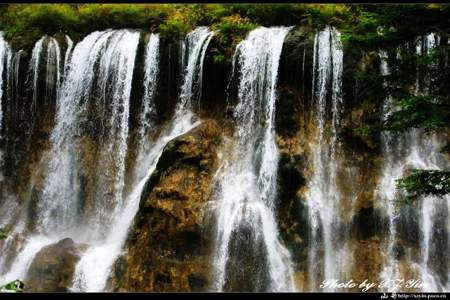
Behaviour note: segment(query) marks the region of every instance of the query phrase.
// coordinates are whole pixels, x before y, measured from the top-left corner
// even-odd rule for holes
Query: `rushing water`
[[[167,128],[162,132],[150,149],[143,157],[142,162],[136,166],[141,169],[138,174],[144,171],[144,176],[139,178],[127,198],[125,203],[120,208],[112,221],[113,225],[110,230],[105,241],[89,248],[83,255],[76,267],[72,291],[100,291],[104,290],[112,265],[119,255],[124,245],[128,231],[137,212],[143,188],[153,172],[166,144],[176,137],[185,133],[199,124],[190,110],[192,99],[185,94],[181,94],[182,103],[178,106],[174,117]],[[152,34],[147,44],[144,74],[144,96],[141,114],[139,135],[142,139],[151,125],[149,118],[154,106],[155,79],[157,79],[159,62],[159,36]],[[193,82],[193,77],[202,71],[196,68],[201,65],[208,42],[203,38],[212,34],[206,28],[200,27],[188,35],[186,48],[190,55],[190,60],[186,68],[184,82]],[[189,38],[194,35],[200,38],[194,42]],[[204,49],[203,53],[195,50],[199,48]],[[191,89],[192,93],[196,91]]]
[[[230,260],[234,260],[243,255],[258,256],[260,252],[242,253],[263,247],[263,252],[267,259],[267,269],[263,270],[269,278],[266,287],[261,284],[264,279],[256,277],[251,284],[256,290],[281,291],[294,291],[295,287],[289,253],[279,240],[276,220],[274,212],[274,203],[277,187],[277,174],[278,152],[275,141],[274,124],[274,117],[276,97],[276,86],[279,62],[284,39],[291,28],[281,27],[266,28],[261,27],[251,32],[247,38],[238,45],[235,66],[239,68],[239,102],[233,111],[236,122],[235,141],[234,149],[224,166],[219,180],[218,195],[217,247],[214,265],[216,266],[216,289],[222,290],[229,279],[237,274],[228,272],[227,267]],[[234,249],[233,244],[236,240],[247,238],[251,249]],[[257,273],[260,266],[254,266],[253,270]],[[251,232],[245,238],[242,232]]]
[[[45,80],[46,84],[45,89],[45,99],[52,99],[58,97],[57,92],[59,91],[60,79],[61,78],[60,73],[60,63],[61,59],[60,48],[58,43],[56,39],[53,37],[49,39],[47,46],[46,72]]]
[[[338,278],[341,260],[339,256],[336,238],[340,198],[340,194],[336,180],[337,162],[336,153],[338,145],[337,140],[337,133],[342,106],[342,85],[343,53],[340,41],[340,33],[332,28],[328,27],[316,34],[314,43],[313,74],[313,103],[315,103],[315,114],[318,125],[318,134],[316,143],[312,147],[312,161],[314,170],[306,197],[309,204],[311,229],[311,243],[309,257],[310,268],[309,272],[311,289],[317,289],[318,277],[321,273],[324,280]],[[323,248],[323,258],[319,257],[319,247]],[[324,266],[322,270],[317,270],[318,266]],[[322,265],[315,260],[323,260]],[[331,123],[331,128],[327,126]]]
[[[73,55],[73,60],[57,101],[57,109],[56,124],[50,139],[52,146],[49,157],[48,172],[37,208],[37,228],[38,234],[30,237],[25,241],[23,249],[18,255],[9,271],[4,278],[14,275],[23,277],[35,254],[44,246],[69,235],[76,240],[83,238],[79,212],[80,203],[78,180],[77,148],[78,144],[77,136],[82,128],[83,121],[82,114],[86,109],[93,81],[96,72],[95,65],[100,58],[99,72],[105,76],[97,79],[97,85],[105,84],[107,80],[112,83],[108,90],[108,94],[111,105],[110,119],[105,121],[108,126],[108,137],[104,143],[105,147],[104,151],[109,153],[114,159],[113,164],[103,164],[105,168],[114,168],[112,194],[108,201],[114,205],[120,205],[123,187],[125,165],[126,143],[128,132],[128,110],[135,56],[139,38],[139,33],[127,31],[94,32],[76,46]],[[102,211],[97,211],[97,217],[85,224],[87,228],[86,232],[98,230],[98,222],[102,221]],[[38,68],[35,61],[39,61],[40,41],[34,50],[33,64]],[[103,178],[110,174],[104,170],[99,169],[99,177]],[[106,68],[111,68],[112,74],[105,74],[100,72]],[[120,43],[113,43],[116,36],[120,36]],[[56,57],[53,62],[58,63]]]
[[[38,92],[38,85],[39,71],[41,59],[41,52],[43,51],[44,43],[44,42],[47,37],[48,36],[44,36],[38,40],[35,45],[32,51],[32,55],[31,57],[29,69],[32,76],[33,88],[33,97],[32,104],[33,110],[34,112],[37,104]]]
[[[443,145],[436,134],[426,134],[420,129],[411,129],[404,133],[382,133],[382,140],[383,153],[385,161],[378,189],[379,198],[383,201],[385,211],[389,218],[389,235],[386,252],[388,256],[383,270],[380,275],[382,280],[401,278],[399,268],[399,263],[395,257],[394,247],[399,239],[397,229],[401,222],[406,222],[412,229],[414,222],[409,215],[400,215],[408,211],[396,207],[394,200],[398,197],[395,180],[404,176],[409,168],[438,170],[447,167],[440,153],[440,149]],[[441,199],[431,196],[421,198],[419,205],[413,208],[418,218],[420,246],[418,256],[407,256],[408,264],[424,283],[422,291],[442,291],[447,289],[448,273],[439,275],[438,266],[431,262],[431,257],[437,255],[443,255],[441,264],[446,264],[449,258],[443,253],[448,253],[449,247],[447,242],[442,246],[438,246],[444,236],[438,237],[439,232],[446,232],[448,225],[448,206],[449,196]],[[434,34],[430,34],[423,38],[419,38],[416,48],[416,54],[420,55],[430,53],[439,43],[439,37]],[[430,78],[428,74],[423,74],[425,79],[423,83],[420,83],[418,73],[414,92],[418,95],[426,93],[429,88]],[[383,118],[385,118],[397,108],[389,96],[384,103]],[[388,54],[381,52],[381,75],[388,75],[390,71],[386,60]],[[396,291],[394,286],[389,291]],[[401,59],[401,56],[397,55],[397,59]]]
[[[73,43],[72,39],[68,36],[67,35],[65,36],[66,40],[66,44],[67,46],[64,58],[64,63],[63,68],[64,76],[66,75],[68,70],[67,69],[70,64],[70,61],[72,53],[73,47]]]
[[[152,174],[167,143],[198,125],[200,121],[194,112],[200,105],[203,79],[203,65],[208,47],[215,33],[205,27],[199,27],[186,35],[180,46],[180,60],[183,71],[178,103],[171,119],[163,125],[157,124],[158,108],[155,101],[160,73],[160,38],[158,33],[148,34],[143,50],[143,66],[136,66],[140,33],[132,30],[110,30],[93,32],[75,45],[68,35],[63,47],[55,37],[44,36],[35,43],[28,64],[31,93],[29,101],[23,97],[19,80],[22,51],[14,51],[0,34],[0,189],[0,227],[15,225],[9,236],[0,242],[0,284],[19,278],[24,280],[35,256],[43,248],[70,236],[79,247],[80,258],[75,267],[71,291],[105,291],[115,260],[123,253],[128,232],[138,211],[144,186]],[[277,200],[279,155],[275,137],[275,118],[277,81],[280,55],[289,27],[258,27],[238,44],[232,62],[231,77],[237,84],[237,101],[233,111],[234,131],[213,182],[216,219],[213,290],[221,291],[296,291],[294,263],[278,232]],[[448,163],[439,152],[444,143],[438,134],[427,134],[418,128],[402,133],[382,132],[381,137],[382,163],[373,201],[387,217],[388,235],[382,237],[383,267],[379,275],[380,281],[391,280],[413,274],[424,281],[424,291],[448,291],[450,284],[448,257],[450,248],[449,211],[450,198],[423,197],[416,205],[399,207],[394,200],[399,196],[395,180],[404,176],[410,168],[427,169],[448,169]],[[349,205],[337,175],[346,167],[338,138],[344,106],[342,91],[343,53],[339,32],[329,26],[315,35],[313,52],[312,115],[316,127],[311,140],[310,178],[305,194],[309,218],[300,222],[310,223],[311,231],[307,241],[305,283],[310,290],[322,291],[319,286],[324,279],[346,280],[345,265],[349,257],[350,236],[343,234],[342,210]],[[41,104],[56,111],[54,126],[38,163],[31,165],[30,183],[26,183],[21,201],[4,192],[4,154],[15,156],[15,149],[23,121],[33,123]],[[137,101],[136,135],[131,134],[129,125],[133,77],[135,71],[142,72],[142,98]],[[410,88],[418,95],[428,94],[434,79],[418,67],[416,84]],[[415,50],[420,56],[440,45],[439,35],[432,34],[419,38]],[[397,108],[393,98],[386,97],[381,117],[385,119]],[[380,51],[380,73],[385,76],[391,73],[386,52]],[[39,129],[24,134],[30,137],[27,151],[33,150],[32,137]],[[29,162],[41,153],[23,151]],[[303,63],[300,67],[305,74],[306,47],[303,47]],[[404,242],[405,227],[409,240]],[[409,243],[416,235],[417,243]],[[402,60],[399,50],[396,59]],[[399,249],[406,253],[399,257]]]
[[[3,81],[3,74],[5,67],[11,59],[7,59],[11,56],[10,52],[10,48],[8,44],[4,39],[3,36],[3,32],[0,32],[0,141],[3,140],[2,134],[3,130],[3,111],[2,100],[5,88],[5,85]],[[3,180],[3,175],[2,171],[3,165],[3,149],[0,149],[0,184]]]
[[[147,157],[151,152],[152,145],[147,142],[148,140],[147,135],[153,132],[154,128],[154,121],[157,111],[154,99],[157,88],[159,69],[159,47],[160,41],[159,34],[150,34],[146,45],[145,54],[143,88],[144,91],[139,115],[138,126],[137,146],[138,150],[136,161],[137,166],[143,166],[143,168],[137,167],[135,176],[142,177],[147,173],[147,169],[148,164],[142,164],[147,158]]]
[[[183,49],[182,60],[183,65],[187,60],[187,64],[185,67],[185,74],[182,87],[181,86],[180,102],[179,106],[181,107],[192,108],[193,105],[198,104],[201,97],[202,87],[203,64],[206,50],[214,33],[210,31],[207,27],[199,27],[187,35],[185,41],[185,45]]]
[[[396,233],[396,221],[398,218],[397,211],[393,200],[396,196],[396,188],[394,178],[400,178],[401,176],[402,169],[396,166],[397,158],[394,152],[396,143],[394,134],[390,133],[382,132],[381,136],[382,146],[382,150],[385,156],[385,163],[379,185],[378,196],[381,199],[383,208],[386,212],[388,216],[389,235],[386,250],[388,260],[386,262],[384,268],[380,274],[380,280],[384,281],[399,278],[399,267],[396,260],[394,258],[394,249]],[[390,70],[387,62],[388,56],[386,52],[382,51],[379,55],[380,59],[380,71],[381,75],[386,76],[390,74]],[[383,106],[383,121],[388,117],[389,113],[393,111],[394,107],[393,98],[387,97]]]

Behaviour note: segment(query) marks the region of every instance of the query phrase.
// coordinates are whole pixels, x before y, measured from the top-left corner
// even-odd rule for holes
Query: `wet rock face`
[[[72,280],[76,264],[80,258],[79,253],[79,248],[69,237],[56,243],[43,248],[42,250],[38,252],[31,265],[25,282],[25,291],[32,292],[69,292],[68,287],[72,286]]]
[[[170,142],[165,148],[160,158],[155,171],[147,183],[142,195],[139,210],[127,241],[128,252],[116,262],[110,285],[117,291],[165,292],[198,291],[207,290],[210,283],[210,240],[212,236],[205,216],[206,204],[210,197],[212,190],[212,177],[217,168],[218,162],[216,151],[220,143],[221,129],[215,121],[206,120],[200,125],[184,135]]]

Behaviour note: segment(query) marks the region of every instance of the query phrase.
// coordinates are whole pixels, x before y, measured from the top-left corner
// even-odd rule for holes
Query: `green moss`
[[[9,234],[12,228],[11,226],[7,226],[3,228],[0,228],[0,240],[5,239],[9,236]]]
[[[159,31],[164,37],[176,39],[185,34],[197,26],[210,26],[219,33],[218,38],[222,44],[230,43],[234,45],[240,40],[251,30],[258,26],[295,25],[305,22],[322,26],[329,23],[333,25],[349,18],[351,11],[348,5],[284,4],[266,4],[262,5],[246,4],[104,4],[40,4],[18,5],[13,4],[2,6],[0,10],[0,26],[6,33],[7,38],[18,48],[30,48],[43,34],[69,33],[73,39],[79,39],[92,31],[110,28],[132,28],[153,31]],[[229,57],[229,44],[222,54]],[[219,55],[215,60],[221,60]]]

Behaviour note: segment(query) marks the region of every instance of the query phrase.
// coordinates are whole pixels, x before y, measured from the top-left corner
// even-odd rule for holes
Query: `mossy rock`
[[[26,285],[25,291],[32,292],[68,292],[69,288],[72,284],[72,280],[76,264],[80,258],[79,253],[79,246],[74,243],[69,237],[54,244],[45,247],[37,253],[32,263],[25,279]]]
[[[136,216],[136,221],[131,229],[126,247],[128,251],[126,256],[122,257],[120,263],[116,264],[117,271],[113,270],[111,289],[115,291],[144,291],[148,292],[179,291],[205,291],[210,283],[210,275],[211,233],[205,215],[206,204],[212,194],[213,188],[212,177],[218,166],[217,150],[221,140],[221,129],[215,121],[205,119],[199,126],[168,143],[164,149],[153,174],[146,185],[141,198],[140,208]]]

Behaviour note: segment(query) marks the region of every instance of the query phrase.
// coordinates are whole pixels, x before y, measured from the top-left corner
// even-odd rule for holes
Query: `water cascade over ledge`
[[[340,273],[342,260],[339,256],[342,248],[338,240],[339,207],[342,200],[337,185],[337,169],[338,163],[336,155],[338,148],[337,132],[343,106],[342,91],[343,52],[340,40],[340,33],[333,28],[328,27],[316,34],[314,43],[313,80],[313,94],[314,112],[318,128],[317,139],[312,146],[313,166],[314,170],[306,197],[309,204],[309,216],[311,224],[311,243],[309,255],[309,265],[310,285],[312,290],[317,289],[322,280],[341,279]],[[323,257],[319,257],[319,248],[323,249]]]
[[[238,103],[234,110],[233,116],[236,121],[234,149],[222,168],[218,185],[217,251],[215,260],[216,272],[216,289],[221,290],[234,287],[240,281],[249,282],[243,287],[250,286],[252,291],[294,291],[295,287],[289,253],[279,240],[276,219],[274,213],[274,203],[277,187],[277,174],[278,152],[275,141],[274,120],[276,97],[276,89],[279,61],[284,39],[291,28],[285,27],[261,28],[251,31],[246,39],[237,46],[234,65],[239,71]],[[230,269],[230,264],[249,271],[240,273],[235,269]]]
[[[17,279],[25,282],[24,292],[359,292],[360,287],[338,286],[351,280],[387,284],[373,287],[367,292],[448,292],[450,288],[450,194],[423,188],[413,194],[400,181],[432,170],[447,180],[450,173],[450,132],[447,124],[450,36],[440,25],[403,36],[402,26],[381,27],[367,35],[363,28],[341,27],[308,15],[307,22],[260,20],[233,7],[233,15],[225,14],[213,22],[209,13],[194,27],[172,28],[172,18],[155,18],[148,29],[120,24],[109,29],[92,25],[100,31],[65,29],[56,33],[35,25],[38,30],[18,37],[6,26],[0,36],[0,286]],[[416,280],[420,286],[406,287],[394,281]],[[346,14],[360,14],[350,9]]]

